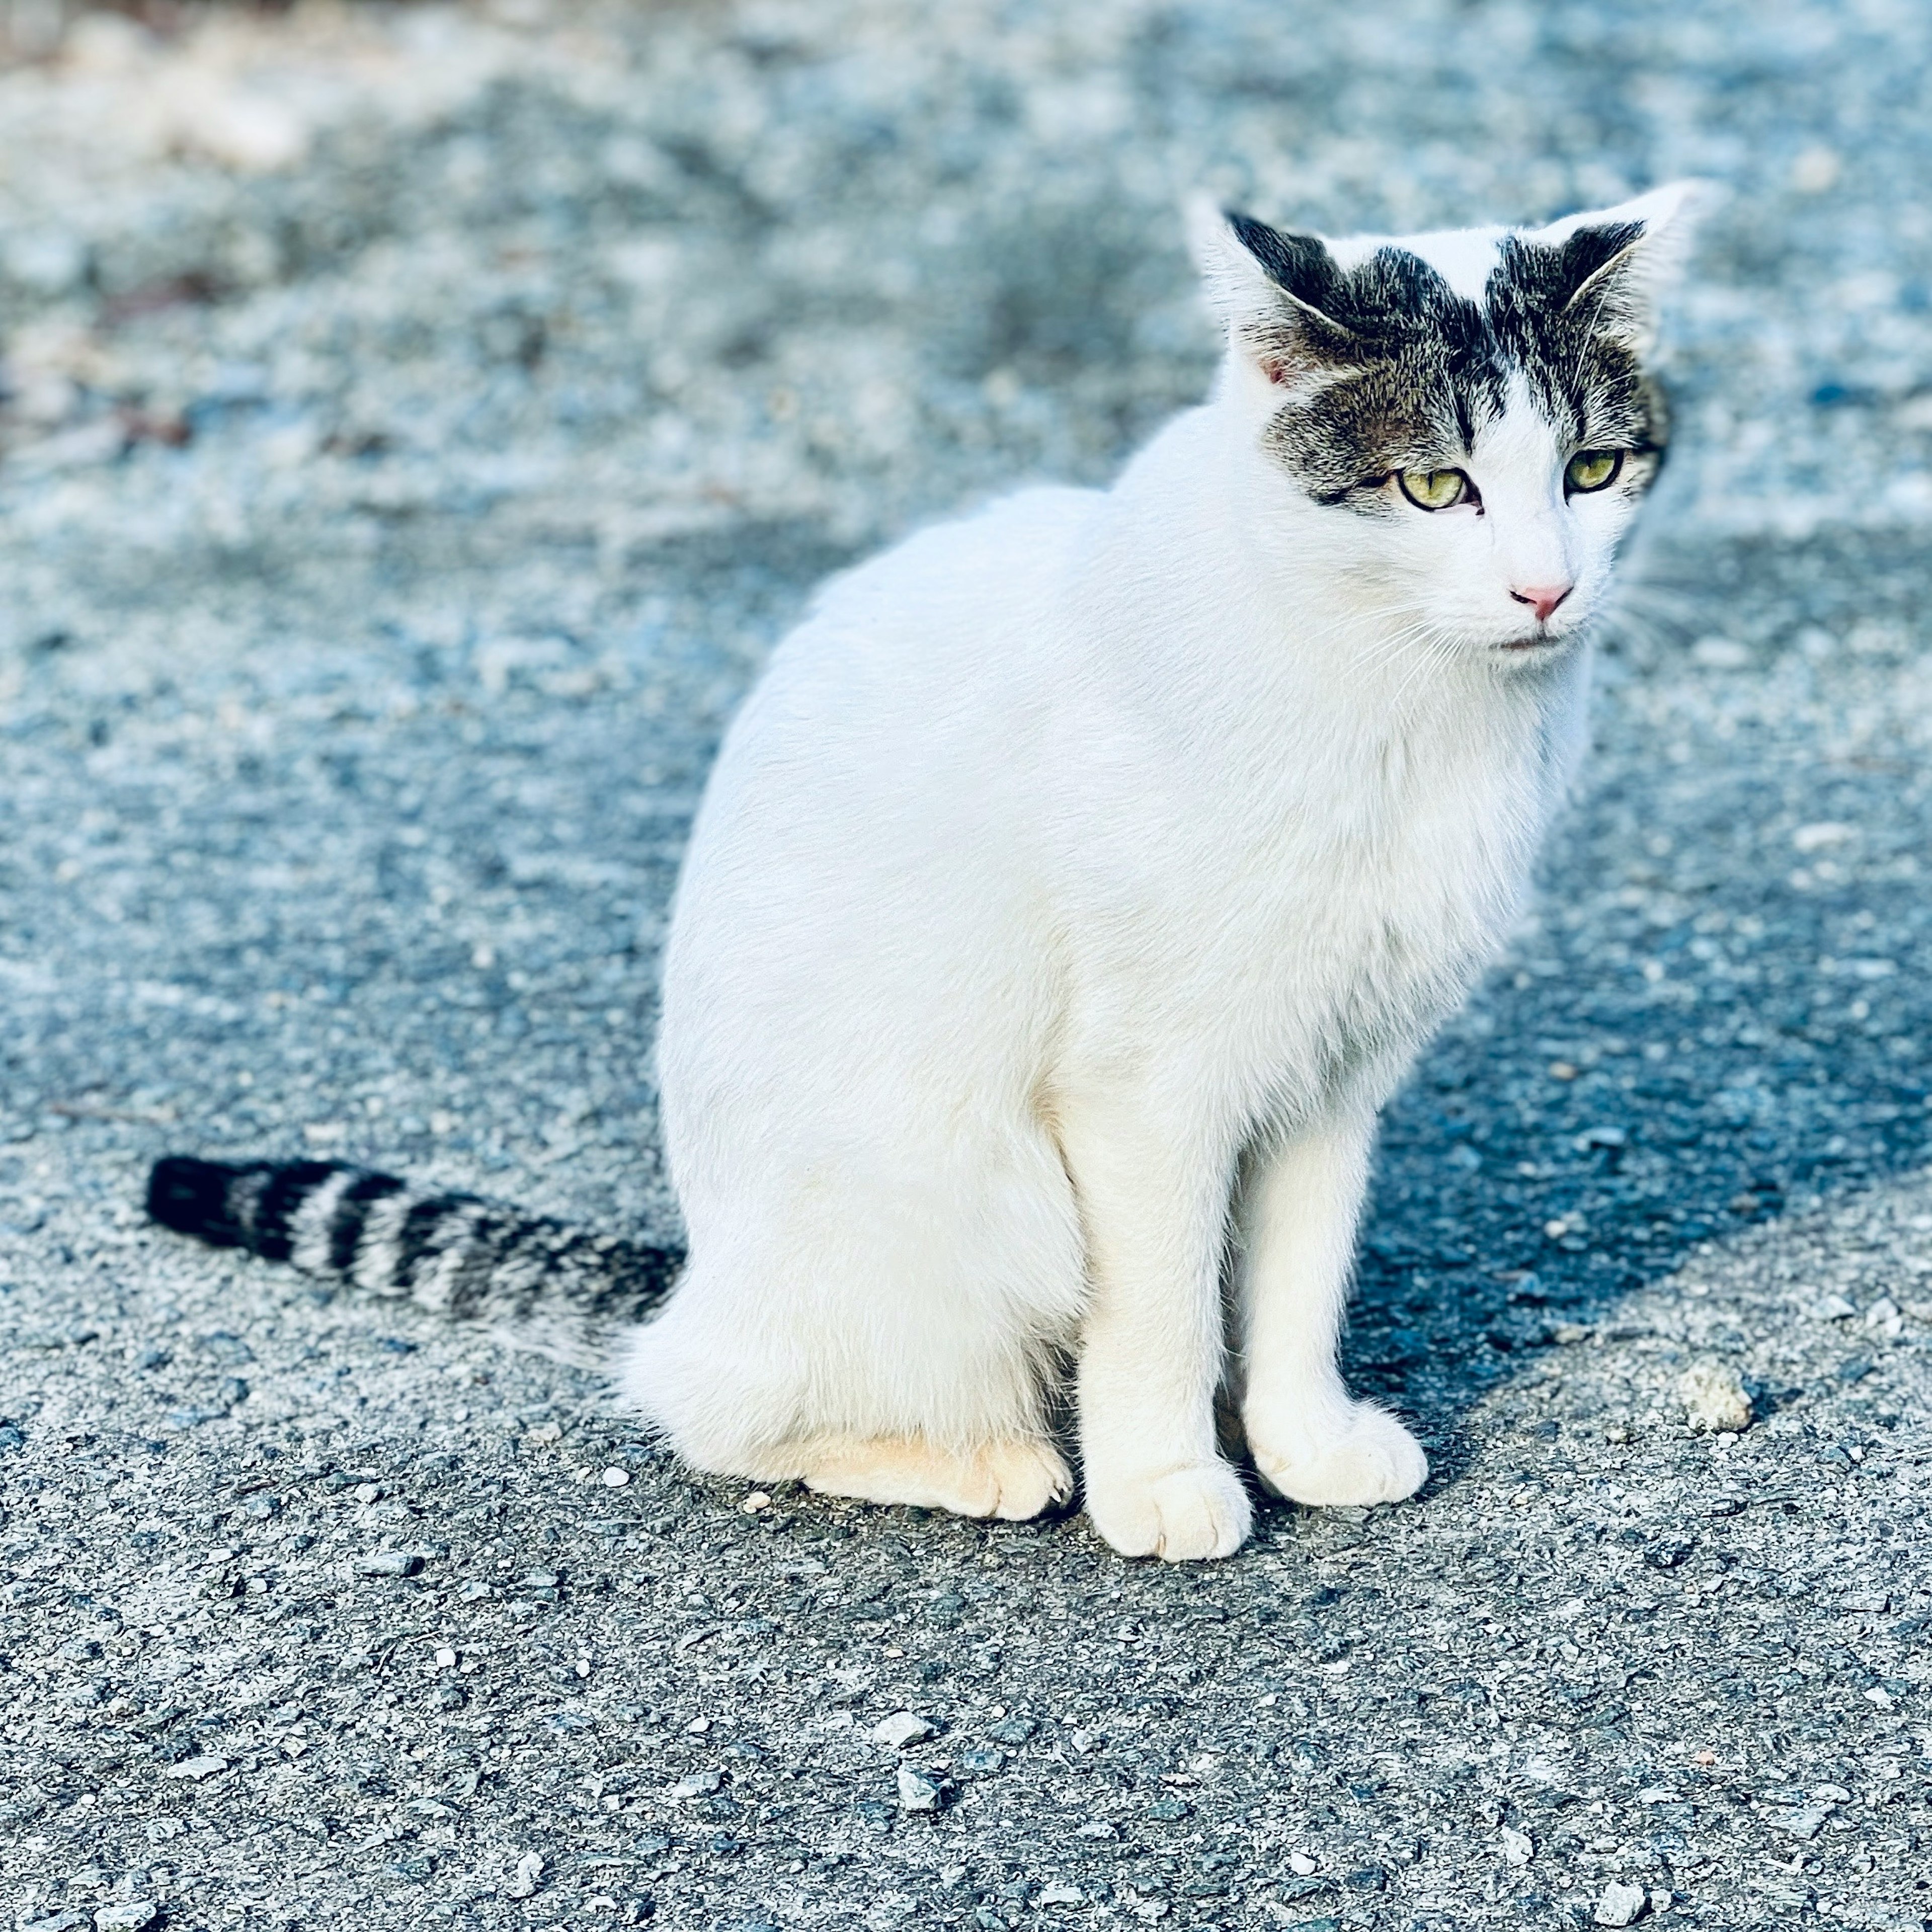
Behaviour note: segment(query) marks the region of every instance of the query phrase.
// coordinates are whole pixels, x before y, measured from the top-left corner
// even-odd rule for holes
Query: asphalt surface
[[[1907,7],[848,4],[613,11],[309,10],[194,24],[165,43],[94,18],[54,58],[0,74],[0,1891],[20,1927],[667,1926],[1463,1928],[1664,1922],[1922,1928],[1930,1916],[1932,1126],[1929,527],[1932,522],[1932,224],[1904,188],[1931,162],[1932,28]],[[1123,1564],[1076,1517],[998,1528],[691,1478],[639,1440],[590,1373],[151,1233],[137,1211],[145,1165],[162,1150],[361,1158],[617,1229],[674,1231],[656,1151],[649,1053],[657,946],[685,830],[722,722],[818,576],[928,515],[1041,473],[1099,479],[1210,367],[1174,208],[1198,184],[1334,228],[1552,213],[1690,171],[1730,185],[1672,326],[1681,434],[1599,682],[1594,760],[1512,951],[1390,1110],[1348,1366],[1415,1422],[1436,1473],[1414,1502],[1373,1512],[1264,1508],[1252,1546],[1218,1567]]]

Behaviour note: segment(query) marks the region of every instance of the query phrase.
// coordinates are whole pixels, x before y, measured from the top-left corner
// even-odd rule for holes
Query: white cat
[[[1346,1391],[1336,1354],[1378,1110],[1507,932],[1580,742],[1591,620],[1665,440],[1660,401],[1646,369],[1658,294],[1682,253],[1691,194],[1681,186],[1547,227],[1324,242],[1238,217],[1197,218],[1195,245],[1228,345],[1212,398],[1168,424],[1107,491],[1036,489],[914,538],[826,586],[729,729],[685,860],[665,959],[659,1057],[664,1132],[690,1250],[669,1304],[622,1344],[621,1390],[699,1468],[872,1499],[1026,1518],[1072,1492],[1054,1426],[1070,1358],[1087,1510],[1115,1550],[1178,1559],[1226,1556],[1248,1534],[1249,1495],[1216,1447],[1216,1396],[1225,1388],[1265,1484],[1305,1504],[1366,1504],[1409,1496],[1427,1473],[1423,1450],[1395,1418]],[[470,1312],[511,1267],[506,1223],[475,1208],[452,1229],[400,1184],[323,1168],[231,1169],[214,1234],[272,1251],[259,1201],[277,1185],[284,1255]],[[583,1244],[557,1238],[522,1280],[525,1306]],[[209,1235],[212,1215],[155,1211]]]

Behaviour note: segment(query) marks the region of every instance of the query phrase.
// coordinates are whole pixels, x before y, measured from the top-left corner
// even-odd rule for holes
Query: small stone
[[[1036,1895],[1034,1903],[1036,1906],[1078,1905],[1084,1903],[1085,1894],[1078,1886],[1060,1882],[1054,1882],[1045,1886]]]
[[[506,1896],[514,1898],[526,1898],[534,1895],[546,1864],[542,1856],[532,1852],[526,1853],[519,1858],[514,1874],[503,1888]]]
[[[1837,1294],[1827,1294],[1812,1305],[1809,1312],[1813,1320],[1826,1322],[1852,1318],[1858,1313],[1855,1305],[1843,1296]]]
[[[1148,1815],[1154,1820],[1162,1822],[1178,1822],[1190,1815],[1191,1808],[1185,1800],[1177,1796],[1168,1796],[1156,1799],[1148,1807]]]
[[[357,1560],[355,1568],[358,1574],[374,1576],[406,1577],[416,1574],[422,1568],[422,1558],[412,1552],[398,1550],[376,1551]]]
[[[942,1797],[942,1786],[934,1777],[913,1766],[901,1765],[897,1774],[898,1801],[901,1809],[908,1812],[932,1812],[939,1809]]]
[[[1084,1822],[1077,1829],[1076,1835],[1088,1839],[1110,1841],[1118,1840],[1119,1834],[1117,1828],[1107,1820],[1095,1819]]]
[[[1501,1850],[1505,1862],[1513,1866],[1526,1866],[1534,1856],[1534,1843],[1528,1834],[1505,1825],[1500,1829]]]
[[[874,1742],[901,1749],[933,1736],[935,1728],[930,1720],[909,1711],[902,1711],[884,1719],[874,1726],[870,1734]]]
[[[352,1492],[356,1500],[365,1504],[372,1504],[382,1499],[385,1492],[381,1485],[370,1481],[356,1485]]]
[[[749,1514],[756,1514],[771,1507],[772,1498],[768,1493],[760,1491],[754,1491],[743,1498],[739,1506],[742,1511]]]
[[[158,1905],[152,1900],[134,1900],[103,1906],[94,1913],[94,1923],[98,1932],[142,1932],[154,1923],[158,1915]]]
[[[1292,1871],[1299,1876],[1310,1876],[1319,1870],[1318,1861],[1306,1852],[1298,1850],[1289,1853],[1287,1862]]]
[[[1638,1886],[1619,1881],[1610,1883],[1597,1902],[1592,1922],[1598,1926],[1619,1928],[1630,1926],[1648,1908],[1648,1893]]]
[[[602,1472],[602,1480],[604,1486],[614,1488],[626,1486],[631,1480],[628,1472],[622,1468],[613,1466],[606,1468]]]
[[[1678,1394],[1685,1406],[1689,1426],[1697,1431],[1738,1432],[1749,1426],[1752,1418],[1751,1404],[1735,1369],[1723,1363],[1708,1361],[1694,1364],[1678,1380]]]
[[[458,1654],[452,1648],[438,1648],[434,1654],[434,1661],[437,1668],[445,1670],[454,1667],[458,1663]]]
[[[711,1729],[711,1721],[707,1717],[700,1716],[690,1720],[683,1728],[687,1734],[702,1736]]]
[[[1006,1754],[996,1747],[968,1748],[956,1753],[952,1760],[955,1771],[963,1776],[976,1776],[996,1774],[1004,1769],[1007,1762]]]
[[[201,1781],[228,1768],[230,1761],[224,1756],[199,1756],[181,1761],[168,1767],[163,1775],[172,1778],[184,1778]]]
[[[717,1792],[723,1783],[722,1773],[715,1769],[708,1769],[688,1774],[673,1787],[671,1796],[676,1799],[686,1799]]]
[[[985,1727],[984,1736],[994,1743],[1010,1745],[1024,1744],[1035,1734],[1038,1726],[1033,1720],[1022,1717],[1010,1717]]]

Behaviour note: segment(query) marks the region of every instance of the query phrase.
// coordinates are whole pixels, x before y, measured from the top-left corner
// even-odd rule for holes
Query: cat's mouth
[[[1555,650],[1567,640],[1563,636],[1546,633],[1540,633],[1503,641],[1497,648],[1505,652],[1520,653]]]

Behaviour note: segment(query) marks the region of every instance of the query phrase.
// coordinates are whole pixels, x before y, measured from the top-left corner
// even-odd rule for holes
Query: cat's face
[[[1229,326],[1231,349],[1225,404],[1244,414],[1287,490],[1328,518],[1366,605],[1429,650],[1480,652],[1499,664],[1524,665],[1556,656],[1602,602],[1620,536],[1660,467],[1667,432],[1661,393],[1647,369],[1658,286],[1681,254],[1692,190],[1681,186],[1536,231],[1474,230],[1336,242],[1275,230],[1241,214],[1198,219],[1196,239],[1211,294]]]

